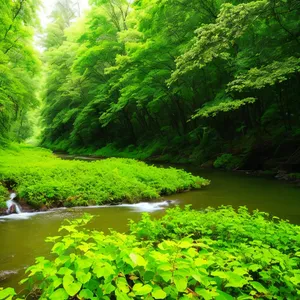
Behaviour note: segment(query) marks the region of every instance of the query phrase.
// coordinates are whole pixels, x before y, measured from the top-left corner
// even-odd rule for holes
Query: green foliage
[[[192,116],[192,118],[203,117],[215,117],[218,113],[223,112],[231,112],[232,110],[236,110],[240,108],[242,106],[249,104],[254,103],[256,99],[254,98],[247,98],[240,100],[234,100],[229,98],[225,100],[223,98],[220,102],[220,100],[216,100],[212,102],[207,104],[202,108],[197,111],[195,115]]]
[[[300,173],[290,173],[289,175],[288,173],[288,178],[292,180],[300,180]]]
[[[249,299],[299,299],[299,289],[300,243],[299,239],[300,227],[290,224],[275,217],[271,218],[268,214],[255,211],[251,214],[244,206],[235,211],[232,207],[221,207],[217,209],[208,209],[202,212],[192,210],[187,206],[183,211],[179,207],[168,210],[165,216],[160,219],[151,219],[149,214],[144,214],[142,220],[136,223],[131,221],[129,235],[112,231],[108,236],[101,232],[88,230],[83,228],[92,217],[86,214],[82,219],[68,222],[60,228],[64,235],[47,238],[47,242],[55,243],[52,249],[53,258],[38,257],[35,264],[27,269],[28,277],[20,282],[28,287],[22,295],[46,299],[70,299],[74,297],[89,299]],[[13,291],[9,290],[5,293],[13,295]]]
[[[252,68],[245,74],[240,75],[236,77],[234,81],[233,81],[228,84],[228,90],[241,92],[245,90],[257,89],[261,89],[269,85],[270,86],[283,82],[287,80],[295,73],[300,72],[300,58],[293,57],[289,57],[284,61],[275,61],[268,65],[264,66],[260,68]]]
[[[15,140],[19,141],[24,139],[24,131],[28,130],[27,121],[27,115],[28,111],[37,105],[37,98],[35,94],[37,84],[35,79],[39,69],[39,61],[36,52],[32,47],[33,39],[33,27],[37,25],[36,15],[40,2],[39,0],[15,1],[7,1],[1,0],[0,3],[0,65],[0,145],[7,140]]]
[[[77,14],[73,0],[65,7],[56,8],[53,14],[53,22],[46,31],[44,63],[46,67],[46,82],[43,94],[44,103],[43,116],[45,129],[42,135],[42,145],[53,150],[62,150],[71,153],[83,153],[144,159],[149,158],[180,162],[194,161],[202,163],[213,158],[218,154],[232,151],[231,143],[235,142],[238,154],[247,154],[272,142],[274,153],[283,140],[291,138],[296,141],[300,126],[299,119],[300,103],[297,98],[299,93],[299,0],[258,0],[254,1],[192,0],[173,1],[162,0],[108,1],[91,1],[91,10],[80,20],[72,20]],[[254,142],[248,147],[243,146],[246,138]]]
[[[48,207],[67,206],[84,206],[98,204],[128,202],[132,203],[144,199],[158,198],[161,194],[170,194],[194,188],[200,188],[209,184],[208,180],[193,175],[184,171],[171,168],[167,169],[149,166],[144,163],[129,159],[108,159],[100,161],[89,162],[61,160],[45,149],[22,146],[18,151],[12,150],[0,150],[0,180],[12,183],[18,195],[34,207],[40,207],[44,205]]]
[[[179,75],[190,71],[196,68],[202,68],[213,61],[214,59],[219,58],[226,60],[230,60],[232,46],[246,31],[252,23],[253,18],[256,18],[258,14],[262,14],[267,9],[269,4],[267,0],[260,1],[251,1],[235,5],[231,3],[227,3],[222,6],[215,23],[209,24],[202,26],[195,32],[197,36],[194,40],[192,47],[176,60],[177,69],[172,75],[175,80]]]
[[[241,158],[237,157],[236,157],[231,154],[225,153],[227,154],[223,154],[216,159],[213,164],[215,168],[219,168],[228,170],[232,170],[238,168],[240,165],[242,161]]]
[[[0,181],[0,209],[2,208],[6,208],[6,202],[8,199],[9,194],[7,190],[1,183]]]

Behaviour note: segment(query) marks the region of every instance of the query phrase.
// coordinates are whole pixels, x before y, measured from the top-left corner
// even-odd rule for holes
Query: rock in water
[[[13,204],[9,207],[8,212],[8,214],[12,214],[17,213],[17,209],[15,204]]]
[[[18,214],[22,213],[21,207],[14,201],[14,199],[16,196],[15,192],[14,194],[13,192],[10,196],[10,198],[7,202],[6,200],[7,208],[7,214],[11,214],[15,213]]]

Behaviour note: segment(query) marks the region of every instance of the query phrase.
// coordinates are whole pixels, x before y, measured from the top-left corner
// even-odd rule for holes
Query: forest
[[[118,299],[203,299],[207,300],[292,299],[300,298],[300,60],[300,2],[296,0],[91,0],[0,0],[0,241],[0,299]]]
[[[33,27],[37,22],[36,13],[38,2],[26,0],[18,7],[4,6],[1,23],[4,38],[1,43],[1,84],[6,86],[1,95],[1,142],[5,142],[7,138],[19,141],[25,139],[32,134],[32,120],[38,118],[30,112],[34,107],[40,107],[42,133],[39,144],[53,150],[79,154],[95,154],[101,156],[116,156],[184,163],[191,162],[210,164],[219,157],[225,168],[258,169],[268,170],[279,167],[292,172],[299,172],[300,156],[299,143],[300,129],[298,96],[299,92],[299,2],[295,0],[287,1],[235,1],[228,3],[221,1],[158,1],[148,0],[130,2],[123,0],[90,1],[91,9],[78,19],[80,13],[72,1],[60,1],[54,10],[41,42],[44,50],[40,59],[31,44]]]

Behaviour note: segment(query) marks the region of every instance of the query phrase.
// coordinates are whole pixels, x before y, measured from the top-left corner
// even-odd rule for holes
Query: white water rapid
[[[7,208],[7,213],[9,214],[11,213],[11,209],[14,204],[15,208],[16,209],[14,209],[17,214],[21,214],[22,212],[22,210],[19,204],[17,204],[14,200],[16,197],[17,196],[16,193],[12,193],[10,194],[10,198],[7,202],[6,200]]]

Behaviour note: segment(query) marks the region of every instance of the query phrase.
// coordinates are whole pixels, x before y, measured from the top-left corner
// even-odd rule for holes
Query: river
[[[162,215],[167,207],[177,205],[184,206],[190,204],[196,209],[201,209],[209,206],[216,207],[220,205],[231,205],[235,207],[246,205],[250,210],[257,209],[285,219],[289,219],[291,223],[300,224],[300,188],[288,183],[278,181],[273,179],[261,178],[240,173],[211,170],[201,170],[186,166],[186,170],[211,180],[211,185],[207,188],[164,197],[156,201],[172,200],[171,204],[164,202],[160,205],[154,202],[136,205],[87,208],[79,208],[56,210],[44,213],[17,215],[0,218],[0,286],[4,287],[11,286],[17,288],[19,279],[24,278],[24,270],[30,265],[34,263],[34,258],[38,256],[46,256],[49,252],[51,245],[44,242],[46,237],[56,235],[59,227],[65,218],[72,219],[81,216],[83,212],[87,212],[95,216],[88,226],[108,233],[110,228],[123,232],[127,230],[128,219],[138,220],[143,212],[147,211],[155,216]]]

